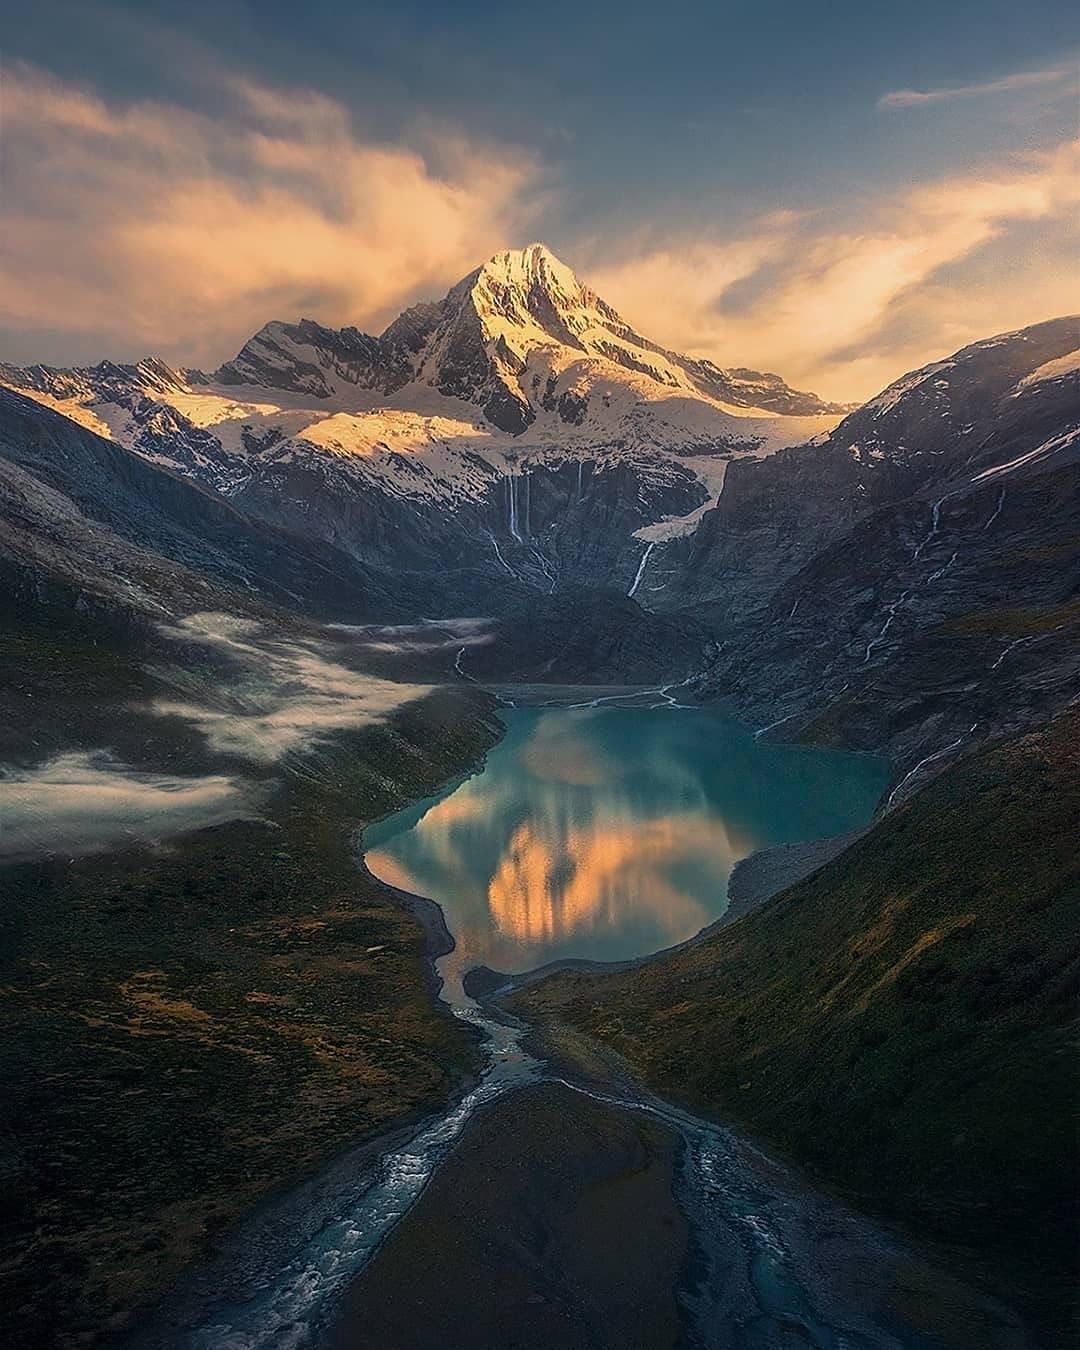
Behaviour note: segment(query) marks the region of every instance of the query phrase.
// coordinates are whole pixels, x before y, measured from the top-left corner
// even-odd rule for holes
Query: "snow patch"
[[[1072,375],[1080,374],[1080,348],[1046,363],[1036,369],[1019,381],[1012,396],[1016,397],[1025,389],[1035,384]]]
[[[1080,441],[1080,428],[1075,428],[1051,438],[1037,447],[1003,464],[989,468],[974,476],[971,483],[979,483],[1008,475],[1027,465],[1039,462],[1068,448]]]

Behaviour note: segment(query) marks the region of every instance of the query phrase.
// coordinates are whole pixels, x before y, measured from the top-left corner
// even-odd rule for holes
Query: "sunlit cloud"
[[[533,235],[556,198],[548,165],[520,147],[414,122],[409,144],[381,142],[362,130],[344,103],[313,90],[275,88],[213,69],[213,112],[168,102],[108,100],[28,65],[6,67],[3,88],[3,200],[0,206],[0,325],[9,331],[7,355],[30,362],[63,348],[63,361],[159,354],[179,365],[215,366],[269,319],[309,317],[378,330],[406,303],[437,296],[494,251]],[[565,250],[568,261],[639,329],[668,346],[730,365],[776,370],[794,384],[840,400],[868,397],[905,370],[988,333],[1016,327],[1080,306],[1073,234],[1079,177],[1074,150],[1063,145],[962,175],[798,212],[772,212],[735,233],[722,224],[691,234],[647,222]],[[894,90],[881,101],[893,109],[1008,89],[1055,97],[1068,87],[1064,65],[943,90]]]
[[[778,370],[789,381],[831,397],[855,399],[871,395],[903,371],[991,333],[1017,327],[1080,307],[1080,281],[1075,268],[1075,222],[1080,189],[1077,145],[1065,142],[1052,150],[967,175],[923,184],[879,201],[843,204],[834,211],[769,217],[739,238],[671,239],[641,254],[632,239],[618,262],[589,272],[589,281],[635,325],[666,344],[719,362]]]
[[[162,629],[168,637],[209,647],[229,662],[234,678],[231,684],[219,683],[216,702],[210,706],[203,680],[191,699],[162,698],[152,708],[159,715],[183,717],[204,733],[213,749],[258,762],[273,763],[289,752],[327,740],[337,732],[381,722],[405,705],[431,692],[429,686],[405,684],[360,673],[334,659],[327,645],[313,638],[288,640],[264,632],[258,623],[226,614],[200,613]]]
[[[436,295],[528,226],[543,195],[540,162],[519,148],[462,137],[451,129],[425,130],[420,148],[365,140],[342,103],[307,90],[270,90],[250,81],[223,79],[220,113],[200,112],[163,102],[114,103],[25,64],[5,68],[2,96],[4,194],[0,217],[0,323],[25,334],[40,330],[129,355],[152,351],[179,362],[216,365],[269,318],[312,317],[378,328],[412,298]]]
[[[888,109],[903,109],[990,95],[1013,92],[1039,87],[1062,85],[1066,80],[1075,79],[1075,69],[1063,66],[1049,69],[1014,73],[994,80],[922,91],[903,89],[888,92],[879,99],[878,107]]]
[[[32,770],[6,770],[0,780],[0,857],[7,859],[47,854],[78,855],[134,843],[145,844],[233,819],[253,816],[254,789],[225,776],[182,777],[136,770],[105,755],[80,753],[65,753]]]

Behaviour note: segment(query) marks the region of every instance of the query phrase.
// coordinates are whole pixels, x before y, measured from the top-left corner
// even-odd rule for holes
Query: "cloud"
[[[186,664],[156,674],[173,682],[178,697],[156,701],[151,710],[161,715],[183,717],[205,734],[212,749],[258,764],[275,764],[292,752],[310,750],[340,731],[382,721],[403,705],[429,694],[431,686],[406,684],[359,673],[331,657],[335,647],[316,638],[283,639],[268,632],[258,622],[222,613],[199,613],[162,628],[167,637],[211,649],[225,661],[216,663],[212,678]],[[0,859],[56,853],[78,855],[135,843],[149,843],[233,819],[256,819],[263,789],[237,775],[182,776],[136,770],[104,753],[65,753],[32,770],[0,769]],[[318,768],[308,762],[303,771],[309,775]],[[471,634],[474,625],[458,621]]]
[[[365,726],[385,719],[402,706],[428,694],[431,686],[407,684],[363,674],[329,657],[326,646],[315,639],[286,640],[264,632],[257,622],[219,613],[199,613],[162,629],[167,637],[212,648],[233,666],[233,682],[219,682],[217,706],[208,706],[202,689],[197,700],[160,700],[152,710],[162,715],[183,717],[204,733],[213,749],[257,762],[273,763],[289,752],[329,739],[337,731]]]
[[[224,776],[184,777],[137,771],[102,754],[67,753],[31,771],[7,771],[0,779],[0,857],[7,859],[45,854],[78,855],[133,843],[145,843],[238,818],[252,818],[252,789]]]
[[[402,656],[430,654],[492,644],[495,638],[492,619],[483,617],[462,617],[443,620],[422,620],[418,623],[391,625],[363,625],[327,624],[328,631],[345,634],[356,643],[359,651]]]
[[[1042,70],[1014,73],[996,80],[924,91],[905,89],[888,92],[879,99],[877,107],[885,109],[909,108],[1001,93],[1008,93],[1035,87],[1055,85],[1073,77],[1075,73],[1069,66]]]
[[[726,364],[775,369],[790,381],[831,397],[854,399],[872,395],[902,372],[978,338],[1067,312],[1080,305],[1080,280],[1076,278],[1074,229],[1080,186],[1077,145],[1065,142],[1054,149],[962,176],[926,183],[875,201],[839,203],[828,211],[767,217],[737,238],[670,239],[641,254],[631,238],[618,262],[593,271],[588,280],[636,326],[667,345]]]
[[[177,361],[217,364],[271,316],[290,320],[310,312],[327,321],[378,326],[417,295],[435,295],[528,227],[543,197],[542,165],[521,149],[465,138],[448,129],[417,131],[414,146],[380,144],[357,133],[343,104],[312,91],[275,91],[249,81],[220,77],[219,113],[200,112],[165,102],[112,103],[28,65],[7,67],[2,89],[3,206],[0,221],[0,323],[27,336],[36,331],[84,348],[155,352]]]
[[[409,144],[386,144],[360,132],[343,103],[308,89],[276,89],[211,68],[205,75],[215,111],[198,111],[167,101],[111,102],[31,66],[6,67],[1,95],[0,323],[11,335],[6,354],[17,360],[96,360],[108,353],[125,359],[155,352],[178,364],[215,366],[271,317],[310,316],[377,329],[406,303],[438,295],[488,254],[531,235],[552,197],[545,164],[518,148],[415,123]],[[654,230],[594,241],[588,251],[600,261],[587,278],[648,336],[723,364],[774,369],[794,383],[843,400],[871,395],[904,370],[990,332],[1017,327],[1080,305],[1068,220],[1076,205],[1076,158],[1064,147],[974,173],[812,211],[773,213],[735,234],[720,227],[694,236]],[[894,107],[1006,87],[1056,90],[1068,72],[1054,68],[950,90],[895,92],[884,97]]]

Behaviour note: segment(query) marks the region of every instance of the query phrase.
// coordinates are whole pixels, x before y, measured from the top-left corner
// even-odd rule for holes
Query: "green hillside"
[[[941,776],[824,869],[701,945],[622,974],[561,973],[523,991],[514,1003],[530,1019],[572,1025],[616,1049],[657,1089],[703,1112],[741,1122],[860,1204],[892,1220],[917,1240],[945,1246],[959,1268],[992,1286],[1027,1313],[1049,1342],[1065,1341],[1076,1245],[1075,1180],[1078,1086],[1074,1031],[1080,975],[1080,715],[1068,712],[1044,730],[979,753]]]

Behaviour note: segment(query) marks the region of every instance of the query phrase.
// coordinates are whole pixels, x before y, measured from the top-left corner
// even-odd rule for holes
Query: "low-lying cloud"
[[[168,637],[209,647],[228,661],[233,679],[216,687],[214,703],[209,703],[201,680],[191,699],[162,699],[153,706],[157,714],[182,716],[204,733],[212,749],[262,763],[274,763],[285,754],[331,737],[336,732],[381,722],[408,703],[430,693],[430,686],[403,683],[361,673],[333,659],[329,645],[316,639],[286,638],[267,632],[257,622],[219,613],[200,613],[164,629]]]
[[[211,749],[260,765],[273,765],[293,751],[308,749],[344,730],[376,723],[431,690],[429,686],[406,684],[362,674],[332,658],[333,644],[314,638],[287,639],[267,632],[259,623],[226,614],[201,613],[180,621],[163,630],[175,640],[211,649],[219,659],[210,670],[186,663],[157,673],[171,681],[178,697],[158,700],[151,709],[160,715],[180,716],[204,733]],[[188,776],[136,769],[104,752],[66,752],[31,770],[0,768],[0,860],[47,855],[75,856],[135,844],[146,844],[234,819],[257,819],[264,789],[241,774]]]
[[[139,771],[102,753],[65,753],[32,770],[6,770],[0,780],[0,857],[6,860],[42,855],[75,856],[130,844],[145,844],[238,818],[255,818],[252,787],[222,775],[187,777]]]
[[[344,625],[329,625],[331,629],[350,632],[360,650],[379,655],[422,656],[492,644],[495,639],[493,620],[486,618],[462,618],[436,621],[422,621],[416,624],[367,626],[346,629]]]

